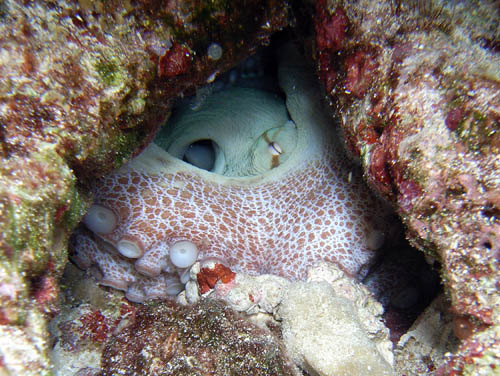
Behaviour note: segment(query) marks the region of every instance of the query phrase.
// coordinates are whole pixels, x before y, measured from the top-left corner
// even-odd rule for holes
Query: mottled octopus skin
[[[163,296],[168,273],[176,273],[168,261],[168,248],[173,242],[183,239],[196,243],[200,250],[199,258],[216,257],[222,259],[232,270],[255,274],[271,273],[294,279],[304,278],[307,267],[320,260],[327,260],[335,263],[352,276],[360,276],[366,272],[389,225],[389,210],[366,188],[356,167],[346,157],[336,130],[323,106],[314,78],[302,61],[295,56],[282,59],[279,72],[280,85],[286,95],[286,107],[297,128],[297,144],[287,161],[257,176],[229,177],[202,170],[173,157],[153,143],[142,154],[120,169],[96,182],[94,186],[95,202],[112,210],[118,216],[118,226],[108,235],[91,234],[81,228],[73,240],[73,260],[84,269],[97,264],[102,284],[128,291],[129,298],[139,300]],[[137,243],[145,253],[137,260],[121,257],[112,249],[120,239],[127,239]]]

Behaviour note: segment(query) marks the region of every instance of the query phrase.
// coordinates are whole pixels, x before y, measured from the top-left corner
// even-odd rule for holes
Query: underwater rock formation
[[[190,285],[199,291],[186,299],[192,303],[183,308],[172,302],[149,302],[142,306],[129,302],[115,289],[99,288],[92,277],[69,264],[62,281],[66,286],[61,312],[50,324],[53,372],[57,376],[117,374],[175,374],[185,372],[218,374],[213,368],[214,364],[229,364],[240,351],[244,354],[248,346],[257,350],[248,357],[248,367],[255,367],[255,372],[271,372],[267,366],[274,361],[285,364],[283,374],[295,374],[292,359],[312,375],[337,375],[349,368],[350,375],[367,374],[368,370],[390,374],[393,361],[392,344],[389,338],[389,331],[382,322],[383,307],[372,298],[366,287],[343,272],[332,263],[323,262],[307,270],[307,282],[291,282],[284,278],[272,275],[251,276],[237,273],[232,281],[215,283],[214,287],[200,296],[199,274],[211,265],[204,265],[191,273]],[[190,287],[177,298],[178,303],[184,304]],[[245,375],[253,375],[235,362],[234,367]],[[184,364],[187,356],[192,367],[200,367],[195,370]],[[259,345],[265,351],[259,354]],[[318,335],[318,325],[323,328]],[[339,355],[344,361],[339,363]]]
[[[283,336],[286,346],[295,362],[310,373],[325,376],[373,375],[382,376],[394,375],[392,364],[382,357],[375,344],[368,337],[356,311],[357,307],[351,301],[336,295],[332,287],[326,282],[294,282],[286,292],[278,313],[282,317]]]
[[[286,4],[257,0],[240,2],[187,1],[175,2],[83,1],[22,1],[8,0],[0,2],[0,159],[0,324],[28,327],[44,320],[44,313],[53,314],[57,309],[59,287],[57,281],[67,261],[66,243],[70,233],[88,208],[91,200],[85,184],[94,177],[119,166],[130,157],[130,153],[146,144],[169,115],[170,100],[184,93],[194,92],[197,85],[204,84],[248,55],[268,39],[273,32],[288,24],[288,8]],[[32,347],[44,358],[45,345]],[[41,367],[24,371],[40,374],[46,371]],[[9,370],[10,365],[0,362],[0,367]]]
[[[447,375],[451,376],[468,375],[497,375],[500,367],[500,329],[499,325],[493,325],[479,330],[469,329],[477,332],[465,339],[453,355],[447,353],[446,363],[437,370],[437,375]],[[478,323],[474,323],[470,325],[474,328]]]
[[[61,304],[59,312],[49,323],[51,372],[56,376],[92,375],[101,373],[101,355],[104,347],[115,331],[127,325],[133,317],[137,308],[136,306],[124,299],[122,295],[111,289],[104,289],[97,285],[92,277],[70,263],[66,268],[60,282],[65,286],[61,294]]]
[[[470,321],[472,338],[467,342],[472,346],[483,337],[477,333],[487,325],[497,325],[500,321],[500,297],[498,290],[500,279],[500,203],[499,198],[500,172],[500,57],[498,46],[500,35],[498,3],[491,1],[397,1],[371,2],[321,1],[317,3],[315,21],[318,71],[333,104],[339,111],[348,149],[361,158],[368,181],[379,193],[396,203],[398,212],[408,228],[407,235],[411,242],[441,264],[442,280],[450,297],[455,314]],[[498,343],[497,329],[489,328],[488,343]]]
[[[365,286],[343,272],[334,263],[322,262],[308,268],[306,280],[293,282],[281,277],[266,274],[254,276],[236,272],[231,281],[217,280],[206,290],[205,279],[207,275],[213,277],[220,264],[213,262],[197,263],[191,268],[190,279],[186,285],[186,290],[177,297],[177,301],[187,305],[205,299],[220,299],[228,303],[231,308],[244,313],[254,320],[265,317],[269,320],[275,319],[277,327],[281,330],[287,351],[298,366],[312,375],[392,375],[393,356],[389,330],[384,324],[382,319],[384,310],[381,304],[376,301]]]
[[[131,323],[111,338],[105,347],[102,357],[103,376],[120,374],[135,375],[225,375],[229,374],[265,376],[282,375],[300,375],[293,363],[285,354],[282,342],[270,330],[251,323],[220,301],[205,299],[195,305],[187,307],[180,306],[172,302],[154,303],[147,304],[138,308]]]
[[[0,322],[4,341],[16,341],[19,350],[6,353],[1,345],[0,370],[29,375],[48,373],[44,315],[57,312],[59,288],[57,278],[66,262],[66,239],[87,208],[91,200],[75,176],[89,178],[120,165],[136,145],[144,145],[169,113],[169,99],[214,78],[288,22],[286,6],[272,2],[220,9],[224,2],[164,2],[40,1],[25,2],[9,0],[0,3],[1,76],[0,179]],[[321,78],[344,117],[343,126],[351,153],[361,156],[368,179],[383,194],[397,202],[413,243],[428,251],[443,264],[443,280],[450,292],[457,316],[457,330],[465,340],[461,350],[442,373],[474,372],[474,367],[498,367],[498,362],[490,351],[499,343],[498,325],[481,332],[488,325],[498,322],[498,173],[498,87],[498,8],[493,1],[454,2],[414,1],[368,2],[318,1],[315,25]]]
[[[449,304],[443,293],[431,303],[414,323],[410,329],[402,336],[394,350],[397,373],[403,375],[423,375],[432,374],[445,359],[445,357],[456,351],[460,340],[455,336],[453,328],[453,315],[449,308]]]

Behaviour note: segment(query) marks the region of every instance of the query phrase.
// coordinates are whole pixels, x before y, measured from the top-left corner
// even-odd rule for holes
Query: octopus
[[[251,274],[274,274],[295,280],[304,278],[307,267],[323,260],[334,263],[351,276],[361,279],[373,263],[389,229],[391,210],[366,187],[357,165],[346,155],[341,136],[322,100],[320,87],[307,60],[293,47],[284,47],[280,54],[278,73],[280,92],[236,86],[212,93],[198,106],[180,106],[152,143],[136,157],[113,173],[94,182],[92,189],[96,200],[72,239],[71,259],[81,268],[93,270],[101,284],[125,291],[129,300],[139,302],[178,293],[184,277],[193,261],[172,262],[172,255],[192,255],[199,260],[219,260],[236,272]]]

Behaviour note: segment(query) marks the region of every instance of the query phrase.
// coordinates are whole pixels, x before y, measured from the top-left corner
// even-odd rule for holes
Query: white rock
[[[353,302],[357,310],[357,314],[361,324],[367,335],[376,345],[378,350],[387,362],[393,366],[394,362],[393,345],[389,338],[390,333],[387,327],[383,324],[382,317],[384,310],[381,304],[376,300],[365,286],[354,279],[348,276],[334,264],[326,262],[321,262],[308,269],[307,276],[307,282],[313,282],[326,281],[332,286],[336,296],[345,298]]]
[[[282,320],[283,337],[288,350],[296,363],[313,375],[329,376],[386,375],[395,375],[391,366],[378,351],[376,344],[370,340],[359,319],[357,309],[354,303],[345,298],[337,296],[331,285],[324,282],[300,282],[292,283],[287,290],[279,309],[279,313]]]

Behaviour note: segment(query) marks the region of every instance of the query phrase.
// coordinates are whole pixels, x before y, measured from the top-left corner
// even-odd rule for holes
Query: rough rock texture
[[[449,309],[449,304],[443,294],[440,294],[421,315],[408,331],[408,332],[401,337],[395,349],[396,371],[402,375],[423,375],[432,374],[445,359],[445,355],[449,355],[457,350],[459,340],[454,333],[453,316]]]
[[[94,278],[70,264],[66,269],[62,279],[65,286],[60,313],[49,324],[52,346],[50,357],[53,367],[52,372],[58,376],[123,374],[152,375],[162,374],[189,375],[224,374],[222,370],[232,370],[238,374],[267,375],[296,375],[292,361],[285,356],[283,344],[278,337],[279,330],[276,323],[271,323],[269,331],[266,325],[271,319],[259,320],[259,328],[248,321],[248,316],[238,314],[225,303],[203,298],[195,305],[183,307],[173,302],[151,302],[147,307],[128,302],[118,290],[98,287]]]
[[[44,355],[41,350],[47,345],[47,337],[45,320],[34,312],[29,312],[29,317],[26,318],[24,327],[0,325],[0,340],[1,358],[0,369],[3,375],[21,375],[34,376],[40,374],[39,370],[47,369],[50,367],[49,360]]]
[[[59,312],[49,323],[50,340],[51,344],[50,359],[52,367],[51,372],[57,376],[71,376],[92,370],[101,371],[101,355],[106,342],[117,328],[126,326],[137,308],[113,290],[105,290],[96,285],[94,278],[79,270],[69,263],[60,282],[65,286],[62,292],[61,307]]]
[[[307,367],[309,374],[330,374],[343,370],[345,363],[338,364],[322,353],[340,353],[345,355],[344,348],[355,348],[360,355],[350,364],[355,363],[362,375],[367,366],[384,369],[393,363],[392,343],[389,339],[389,332],[382,322],[382,306],[372,298],[367,289],[333,264],[324,262],[308,269],[307,282],[295,284],[281,277],[271,275],[251,276],[238,273],[229,281],[215,278],[216,273],[209,273],[208,269],[221,272],[216,263],[197,264],[191,268],[191,278],[187,285],[196,284],[177,297],[177,301],[184,304],[188,295],[191,304],[182,308],[172,302],[166,304],[154,302],[147,306],[136,305],[125,300],[121,292],[97,286],[93,277],[69,264],[61,281],[64,285],[61,311],[50,323],[52,372],[58,376],[70,375],[130,374],[171,374],[217,372],[214,367],[233,362],[234,370],[251,375],[238,362],[239,351],[247,352],[249,346],[257,354],[262,350],[266,356],[275,354],[275,360],[288,362],[283,343],[274,336],[281,338],[282,322],[289,338],[286,343],[286,351],[293,351],[294,358],[300,366]],[[255,367],[255,374],[269,372],[268,363],[260,355],[247,357],[248,367]],[[297,330],[297,326],[306,326],[309,321],[312,325],[333,326],[333,330],[323,330],[321,336],[310,330]],[[199,366],[199,370],[184,368],[186,355]],[[208,280],[211,287],[201,297],[199,290]],[[316,346],[321,340],[329,343],[320,350]],[[167,350],[161,345],[170,340],[172,345]],[[205,330],[211,334],[201,335],[200,330]],[[246,320],[256,323],[260,328],[256,328]],[[294,374],[293,367],[283,366]],[[167,352],[176,347],[175,354]],[[339,335],[349,330],[349,335]],[[235,338],[233,330],[240,335]],[[234,352],[229,351],[225,346],[229,346]]]
[[[83,176],[117,167],[135,146],[167,116],[169,103],[158,99],[189,91],[189,85],[213,79],[213,73],[249,51],[285,22],[285,10],[273,3],[230,7],[228,2],[164,2],[92,2],[85,0],[68,3],[61,1],[34,2],[8,1],[0,2],[0,78],[0,250],[0,321],[3,339],[20,344],[21,352],[6,353],[1,345],[0,370],[29,375],[46,373],[44,314],[57,309],[58,284],[56,278],[65,263],[66,236],[88,206],[89,198],[77,183],[73,171]],[[474,372],[474,366],[495,372],[494,352],[499,341],[498,325],[483,331],[485,323],[498,323],[498,175],[498,49],[498,5],[489,1],[455,2],[453,9],[436,1],[333,2],[317,1],[315,26],[320,77],[343,115],[343,127],[352,154],[360,155],[369,181],[384,195],[397,202],[413,243],[425,249],[443,264],[443,278],[458,318],[465,325],[463,346],[442,373]],[[223,48],[222,58],[208,51],[214,39]]]
[[[339,111],[348,148],[362,160],[367,179],[378,192],[395,203],[401,217],[408,228],[408,237],[412,243],[440,262],[442,267],[442,280],[450,297],[455,314],[466,317],[473,326],[498,325],[500,318],[499,276],[500,228],[499,173],[500,129],[500,56],[498,50],[500,9],[494,1],[453,2],[423,1],[348,2],[331,0],[317,2],[315,23],[318,71],[333,104]],[[484,336],[477,334],[463,345],[480,358],[490,344],[499,343],[498,330],[491,327]],[[453,363],[458,373],[470,359],[464,349]],[[475,347],[483,338],[485,346]]]
[[[232,374],[239,375],[299,375],[294,365],[284,353],[282,343],[268,329],[255,326],[220,301],[205,299],[190,307],[179,306],[172,302],[153,303],[140,307],[136,312],[132,323],[113,337],[107,344],[102,356],[103,375],[125,374],[130,375],[224,375]]]
[[[285,295],[279,312],[283,322],[283,338],[295,362],[299,364],[311,374],[324,376],[331,375],[394,375],[391,366],[381,355],[374,344],[367,337],[360,321],[356,319],[357,315],[355,305],[345,298],[336,296],[331,286],[326,282],[314,282],[308,284],[304,282],[296,282],[291,284]]]
[[[456,352],[448,357],[447,363],[439,368],[436,374],[440,376],[443,375],[451,376],[468,375],[498,375],[500,371],[500,329],[498,325],[493,325],[484,330],[480,331],[464,340]]]
[[[260,313],[266,313],[270,314],[274,313],[281,301],[284,293],[291,282],[287,279],[276,275],[266,274],[254,276],[242,273],[235,273],[215,259],[210,261],[198,262],[190,268],[190,280],[187,281],[185,290],[179,294],[176,300],[182,304],[192,304],[198,301],[203,296],[222,300],[229,304],[231,308],[239,312],[243,312],[250,315]]]
[[[106,1],[86,1],[70,2],[62,0],[29,2],[9,0],[0,2],[0,158],[0,324],[27,327],[57,309],[58,286],[57,280],[66,262],[66,243],[68,236],[87,208],[90,200],[82,183],[123,163],[132,151],[145,144],[169,115],[169,100],[202,84],[252,52],[276,30],[288,23],[288,9],[286,4],[260,0],[239,2],[215,1],[152,2]],[[45,345],[33,347],[43,360],[39,364],[46,364]],[[47,371],[44,365],[26,372],[42,373]],[[213,43],[221,47],[222,56],[213,52]],[[0,368],[10,369],[10,365],[0,361]]]
[[[286,347],[296,364],[312,375],[345,375],[392,374],[393,353],[388,328],[383,325],[382,318],[383,308],[371,295],[366,287],[342,271],[334,263],[322,262],[307,269],[307,282],[291,282],[281,277],[270,275],[252,276],[237,272],[232,279],[227,281],[216,278],[221,265],[214,262],[203,264],[197,263],[191,269],[190,281],[186,284],[186,291],[179,295],[178,301],[184,304],[198,301],[209,298],[222,299],[233,309],[247,313],[252,320],[276,320],[282,331]],[[207,291],[205,282],[208,278],[211,282]]]

